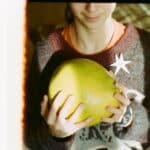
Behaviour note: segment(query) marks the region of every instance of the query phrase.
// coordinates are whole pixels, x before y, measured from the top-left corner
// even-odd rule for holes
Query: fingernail
[[[117,91],[115,94],[115,96],[119,96],[120,95]]]
[[[104,118],[100,119],[101,121],[102,122],[106,123],[104,122],[106,122]]]
[[[84,106],[84,103],[80,103],[81,106]]]
[[[68,96],[73,99],[76,97],[73,95]]]
[[[90,117],[89,120],[92,121],[93,119],[93,117]]]
[[[117,99],[119,99],[120,93],[118,93],[118,92],[114,94],[114,97]]]
[[[75,96],[71,95],[67,98],[70,99],[72,101],[76,100],[75,99]]]
[[[62,91],[61,91],[57,94],[62,95],[65,93]]]
[[[111,111],[113,108],[113,106],[108,106],[107,109],[109,111]]]
[[[110,107],[111,106],[106,106],[106,109],[109,109]]]

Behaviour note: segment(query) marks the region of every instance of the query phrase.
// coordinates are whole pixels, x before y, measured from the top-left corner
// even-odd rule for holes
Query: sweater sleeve
[[[33,57],[31,66],[28,75],[26,83],[26,96],[24,114],[24,142],[29,149],[32,150],[55,150],[53,149],[62,150],[67,150],[68,148],[67,147],[71,144],[71,140],[72,142],[74,136],[72,136],[65,138],[59,139],[51,136],[48,131],[48,126],[43,118],[40,113],[40,105],[43,95],[46,92],[47,88],[46,80],[44,80],[46,72],[45,69],[47,65],[47,64],[51,59],[55,52],[50,45],[50,41],[43,41],[37,45],[37,48]]]
[[[139,141],[142,143],[148,143],[150,140],[150,131],[149,133],[150,122],[149,118],[150,118],[150,95],[150,79],[149,75],[150,67],[150,43],[149,45],[150,37],[150,33],[147,32],[139,29],[138,31],[139,35],[140,39],[139,37],[140,44],[138,43],[141,47],[141,50],[139,54],[138,48],[139,48],[136,44],[136,51],[135,51],[138,55],[139,56],[143,56],[143,70],[141,74],[143,76],[138,76],[140,80],[143,80],[142,86],[140,82],[135,82],[136,81],[136,78],[132,78],[132,82],[134,82],[136,83],[137,87],[139,87],[139,89],[143,89],[140,87],[144,87],[144,89],[142,90],[145,98],[144,98],[142,102],[139,102],[136,98],[135,99],[136,95],[132,95],[135,96],[132,101],[131,106],[133,113],[133,119],[131,124],[125,128],[122,128],[120,125],[118,129],[118,123],[115,129],[115,133],[121,138],[123,138],[135,140]],[[140,67],[139,63],[138,64],[135,71],[137,71],[135,74],[138,73],[139,65]],[[138,60],[135,62],[139,62],[139,59]],[[136,60],[135,54],[134,57]],[[144,76],[144,80],[143,78]]]

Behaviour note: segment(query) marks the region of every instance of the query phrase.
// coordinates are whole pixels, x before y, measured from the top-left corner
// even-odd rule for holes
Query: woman
[[[140,99],[134,96],[135,100],[129,107],[130,100],[125,96],[130,89],[142,97],[144,92],[144,65],[143,50],[148,44],[147,40],[142,43],[140,37],[140,31],[132,25],[124,25],[116,21],[111,17],[116,5],[115,3],[71,3],[67,5],[66,15],[68,18],[68,25],[65,27],[57,30],[50,34],[47,40],[38,45],[37,53],[35,54],[29,77],[27,91],[27,100],[25,137],[25,142],[31,150],[62,149],[82,150],[104,148],[121,150],[121,148],[126,149],[131,149],[132,146],[138,149],[142,149],[140,143],[144,143],[148,142],[148,137],[147,139],[149,125],[148,118],[145,108],[140,103],[143,97]],[[54,101],[49,107],[47,93],[49,79],[56,67],[65,60],[78,57],[87,58],[95,61],[101,64],[110,71],[115,72],[115,77],[121,85],[117,83],[117,86],[121,89],[122,93],[117,93],[115,96],[122,104],[119,109],[109,106],[108,111],[112,112],[113,116],[109,118],[103,118],[104,123],[88,128],[85,126],[92,120],[92,116],[82,122],[75,124],[77,116],[81,113],[84,108],[83,104],[78,107],[70,119],[65,119],[65,110],[70,107],[74,100],[74,96],[64,97],[64,94],[62,90],[54,99]],[[117,60],[121,60],[124,65],[116,66]],[[64,102],[65,98],[65,103],[59,112],[59,104]],[[147,33],[143,33],[147,37]],[[137,84],[134,80],[138,80]],[[139,131],[142,127],[143,131]]]

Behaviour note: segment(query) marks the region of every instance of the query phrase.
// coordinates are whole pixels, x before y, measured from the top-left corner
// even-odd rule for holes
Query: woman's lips
[[[95,22],[99,20],[99,16],[85,16],[85,18],[86,20],[91,22]]]

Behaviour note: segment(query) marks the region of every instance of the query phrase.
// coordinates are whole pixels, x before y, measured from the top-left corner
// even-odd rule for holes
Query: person
[[[146,73],[148,73],[150,63],[149,59],[150,54],[149,49],[150,34],[147,32],[138,28],[131,24],[123,24],[112,18],[112,14],[116,7],[116,3],[68,3],[66,9],[66,16],[68,24],[64,27],[57,29],[48,36],[47,40],[38,43],[37,48],[32,63],[28,77],[26,91],[27,95],[24,122],[25,122],[24,135],[24,143],[32,150],[49,150],[53,149],[61,150],[65,150],[69,149],[74,150],[82,150],[107,148],[113,150],[123,150],[121,149],[129,150],[133,148],[138,149],[142,149],[142,146],[148,147],[149,145],[148,133],[149,127],[148,113],[149,101],[150,80]],[[49,81],[53,72],[63,61],[79,57],[90,59],[104,66],[116,79],[116,86],[120,88],[121,92],[114,95],[121,103],[119,108],[108,106],[107,110],[114,114],[108,118],[103,118],[103,122],[94,126],[86,127],[86,125],[92,120],[92,116],[81,122],[75,123],[78,116],[84,110],[84,104],[80,104],[70,118],[66,119],[66,111],[71,105],[75,99],[74,95],[69,95],[66,98],[62,90],[53,98],[53,103],[49,104],[47,93]],[[64,103],[63,107],[60,108],[60,104]],[[145,105],[141,104],[143,99]]]

